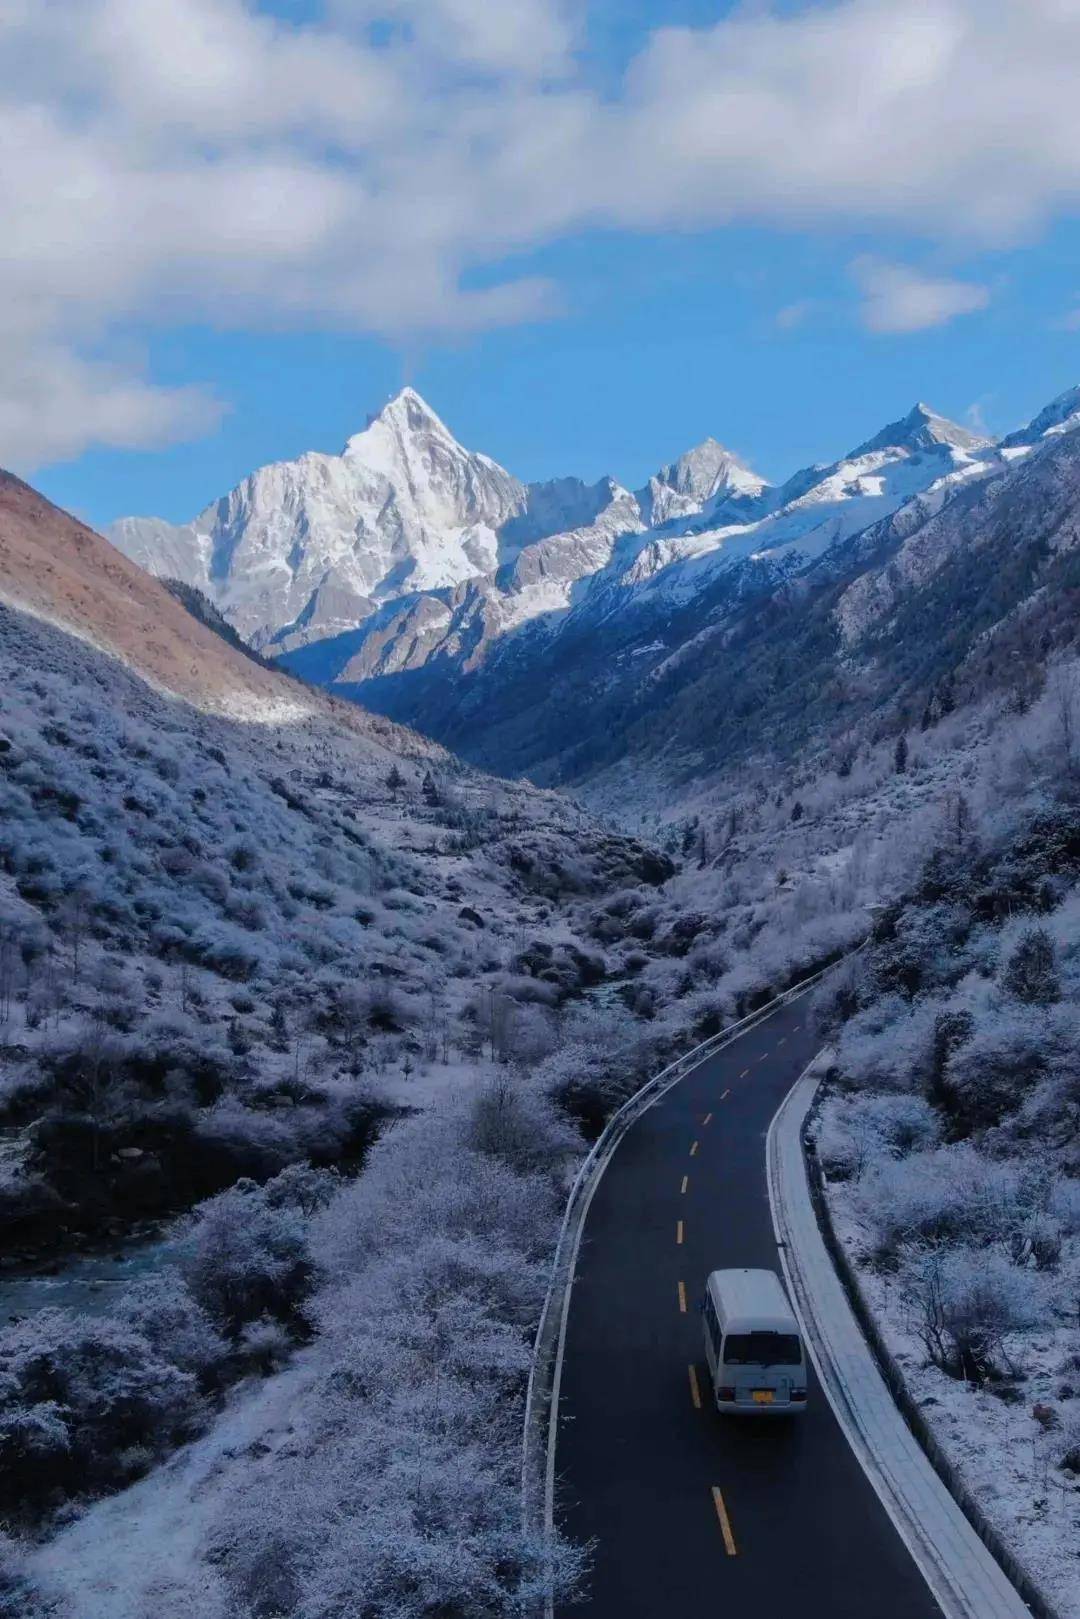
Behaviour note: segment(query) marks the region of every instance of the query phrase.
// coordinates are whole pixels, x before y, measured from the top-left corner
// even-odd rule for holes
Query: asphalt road
[[[636,1122],[618,1147],[599,1184],[588,1214],[569,1309],[556,1455],[557,1521],[573,1539],[596,1542],[587,1598],[560,1610],[560,1619],[896,1619],[941,1619],[940,1610],[849,1447],[811,1371],[807,1412],[799,1419],[724,1419],[712,1409],[698,1302],[710,1269],[747,1265],[780,1269],[765,1185],[765,1135],[776,1108],[817,1047],[807,1027],[808,1002],[802,999],[774,1014],[690,1075]],[[695,1406],[691,1367],[695,1368],[701,1407]]]

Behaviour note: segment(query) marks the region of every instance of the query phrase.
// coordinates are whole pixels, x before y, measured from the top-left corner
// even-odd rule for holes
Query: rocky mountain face
[[[920,406],[831,466],[810,469],[759,496],[746,521],[710,527],[708,513],[661,531],[624,537],[569,611],[545,615],[499,638],[475,668],[451,670],[439,656],[401,674],[340,685],[377,709],[409,721],[491,768],[569,785],[611,810],[676,803],[753,755],[788,761],[853,725],[886,730],[920,722],[946,690],[950,703],[994,685],[1025,687],[1074,632],[1080,563],[1076,534],[1080,505],[1080,399],[1068,394],[999,446],[970,434]]]
[[[334,456],[316,453],[262,468],[184,527],[173,527],[155,519],[124,519],[111,530],[112,542],[144,567],[202,589],[252,645],[261,646],[281,633],[297,641],[355,626],[384,600],[401,594],[454,586],[473,575],[493,572],[499,561],[498,529],[527,506],[525,486],[486,457],[465,451],[413,390],[406,389]]]
[[[610,566],[619,540],[686,520],[706,511],[732,516],[749,509],[767,486],[712,438],[657,473],[636,496],[609,477],[590,485],[573,476],[525,485],[489,458],[466,450],[414,390],[405,389],[335,456],[315,453],[260,469],[185,526],[154,518],[123,518],[108,530],[114,545],[142,567],[200,590],[252,646],[280,656],[308,647],[304,672],[318,681],[359,680],[420,667],[435,654],[470,668],[494,639],[534,617],[569,607],[579,586]]]
[[[899,614],[956,580],[956,624],[984,633],[1039,589],[1045,565],[1017,570],[1008,535],[1042,533],[1047,568],[1070,553],[1071,452],[1080,419],[1080,388],[1054,401],[1027,426],[998,443],[950,422],[921,403],[832,463],[807,467],[772,487],[710,438],[632,492],[611,479],[522,484],[487,458],[465,450],[413,391],[401,393],[337,457],[314,455],[261,471],[182,531],[153,520],[126,520],[113,531],[114,542],[150,569],[194,584],[250,642],[306,678],[431,735],[484,767],[604,795],[631,755],[659,781],[707,779],[719,760],[752,749],[800,746],[834,704],[926,701],[915,689],[915,651],[924,641],[916,612],[906,650],[888,638]],[[968,655],[951,631],[943,637],[962,659]],[[993,588],[985,573],[999,547]]]

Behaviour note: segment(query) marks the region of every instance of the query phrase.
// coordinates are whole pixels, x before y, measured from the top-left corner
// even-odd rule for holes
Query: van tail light
[[[795,1402],[805,1401],[807,1397],[807,1391],[804,1389],[795,1389],[791,1391],[790,1399]]]
[[[736,1398],[736,1392],[735,1387],[721,1386],[717,1388],[717,1398],[722,1401],[734,1402]]]

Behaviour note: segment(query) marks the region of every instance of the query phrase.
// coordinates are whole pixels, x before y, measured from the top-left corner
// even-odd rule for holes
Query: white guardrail
[[[541,1532],[549,1542],[553,1531],[555,1459],[562,1350],[565,1340],[569,1294],[588,1205],[608,1161],[625,1132],[654,1103],[695,1068],[784,1005],[796,999],[857,952],[849,953],[804,979],[742,1019],[688,1051],[650,1079],[611,1116],[578,1171],[570,1191],[557,1240],[550,1280],[535,1338],[525,1406],[521,1489],[526,1532]],[[550,1588],[545,1602],[548,1615],[553,1611]]]

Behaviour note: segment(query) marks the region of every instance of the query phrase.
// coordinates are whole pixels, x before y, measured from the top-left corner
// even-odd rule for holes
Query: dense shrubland
[[[396,1126],[375,1149],[364,1177],[340,1193],[313,1224],[313,1248],[326,1280],[309,1308],[317,1330],[317,1375],[305,1399],[292,1453],[265,1476],[254,1475],[219,1528],[214,1550],[236,1614],[317,1616],[344,1611],[492,1615],[523,1611],[546,1578],[545,1550],[522,1533],[520,1503],[520,1423],[531,1348],[561,1206],[562,1171],[578,1140],[537,1086],[504,1077],[469,1100]],[[572,1583],[580,1562],[566,1547],[555,1548],[556,1578],[562,1588]]]
[[[823,1025],[835,1042],[834,1072],[815,1138],[841,1232],[859,1266],[868,1295],[923,1404],[940,1408],[939,1433],[998,1524],[1050,1591],[1071,1592],[1068,1544],[1080,1531],[1080,778],[1073,750],[1073,673],[1066,668],[1042,699],[1003,726],[994,752],[971,777],[969,794],[943,802],[934,841],[900,901],[879,908],[866,952],[820,997]],[[1006,1452],[1011,1485],[1002,1483]]]
[[[561,1591],[575,1585],[582,1559],[567,1546],[544,1547],[523,1532],[520,1503],[520,1424],[531,1350],[565,1184],[581,1140],[540,1082],[507,1068],[485,1085],[393,1126],[372,1149],[364,1174],[356,1181],[292,1167],[262,1187],[244,1182],[204,1204],[192,1218],[176,1267],[128,1291],[107,1321],[49,1311],[0,1335],[0,1443],[7,1463],[5,1507],[23,1523],[72,1495],[109,1489],[143,1473],[170,1444],[198,1432],[229,1382],[247,1372],[272,1370],[296,1343],[307,1343],[306,1375],[292,1408],[287,1447],[252,1449],[222,1495],[199,1578],[213,1586],[215,1605],[200,1616],[325,1615],[344,1611],[500,1615],[523,1611],[552,1575]],[[33,1600],[18,1583],[19,1554],[11,1547],[9,1580],[31,1614],[62,1592],[45,1579]]]
[[[175,1446],[212,1433],[267,1373],[308,1365],[318,1390],[297,1414],[297,1449],[250,1498],[234,1489],[213,1537],[225,1613],[330,1612],[361,1573],[376,1607],[399,1588],[403,1611],[514,1612],[542,1576],[539,1548],[522,1541],[517,1502],[520,1401],[565,1178],[583,1144],[578,1126],[616,1103],[678,1035],[677,1023],[650,1023],[618,998],[595,999],[622,968],[591,935],[592,911],[610,890],[653,893],[675,870],[671,859],[528,787],[482,782],[421,742],[395,757],[322,720],[287,727],[232,724],[168,701],[89,649],[5,611],[0,619],[0,1210],[7,1257],[48,1256],[170,1219],[169,1264],[91,1315],[53,1308],[0,1328],[0,1512],[18,1534],[54,1534],[95,1500],[147,1476]],[[0,1602],[33,1612],[13,1552]],[[340,1559],[325,1556],[328,1521],[342,1524]],[[561,1580],[572,1581],[576,1560],[560,1551]]]
[[[550,796],[477,780],[434,749],[396,757],[323,720],[283,727],[233,724],[168,701],[78,643],[4,612],[0,722],[0,1125],[12,1144],[0,1184],[0,1211],[10,1252],[112,1233],[129,1223],[182,1210],[247,1176],[263,1181],[292,1163],[357,1167],[385,1116],[463,1062],[553,1043],[543,1020],[608,974],[608,963],[578,931],[578,911],[613,885],[660,883],[673,864],[634,840],[602,831]]]

